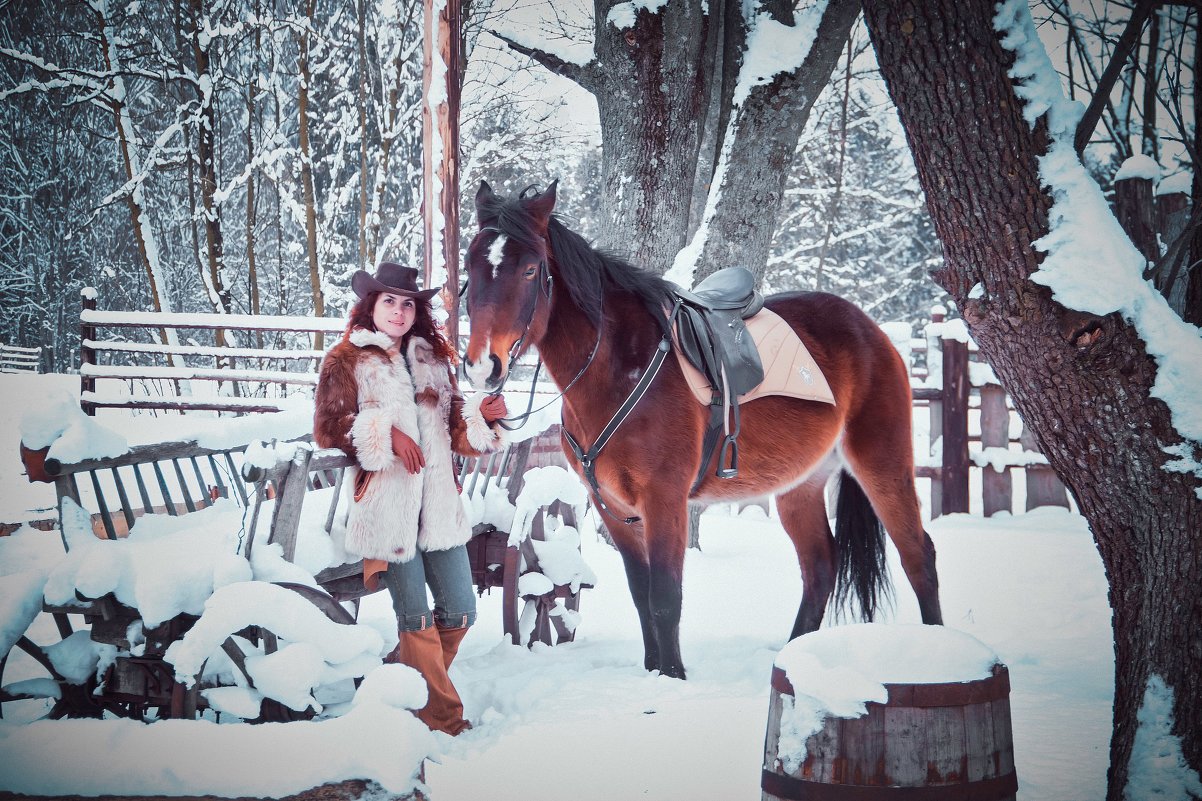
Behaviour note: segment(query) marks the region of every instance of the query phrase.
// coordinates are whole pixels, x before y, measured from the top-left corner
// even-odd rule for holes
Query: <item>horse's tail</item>
[[[881,601],[891,598],[892,589],[888,576],[885,557],[885,533],[884,528],[859,483],[845,469],[839,475],[839,488],[836,506],[835,537],[838,556],[838,565],[835,596],[837,610],[851,609],[847,602],[853,592],[860,608],[862,621],[872,621]]]

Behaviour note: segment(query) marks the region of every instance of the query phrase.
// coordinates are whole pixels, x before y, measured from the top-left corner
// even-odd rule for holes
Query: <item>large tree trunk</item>
[[[959,305],[972,333],[1058,474],[1067,483],[1091,528],[1110,580],[1116,648],[1116,683],[1108,799],[1119,801],[1125,788],[1140,705],[1154,676],[1160,676],[1174,694],[1175,734],[1181,738],[1185,759],[1196,770],[1202,763],[1202,656],[1196,629],[1202,614],[1202,509],[1194,477],[1166,471],[1162,446],[1181,442],[1164,403],[1149,394],[1157,369],[1133,327],[1116,315],[1098,318],[1065,309],[1029,277],[1042,260],[1031,243],[1048,230],[1049,198],[1041,191],[1036,159],[1049,144],[1042,122],[1034,131],[1027,124],[1007,71],[1014,57],[1002,48],[993,28],[994,5],[986,0],[930,0],[924,3],[878,2],[866,4],[865,13],[883,75],[899,112],[944,250],[947,267],[935,277]],[[985,293],[968,295],[978,283]]]
[[[718,269],[734,265],[748,267],[760,280],[765,272],[771,243],[776,229],[786,181],[791,172],[798,141],[814,103],[831,76],[861,7],[859,0],[829,0],[808,54],[796,69],[776,74],[770,81],[754,87],[733,111],[733,117],[725,130],[701,233],[702,240],[694,274],[695,281]],[[773,3],[764,10],[778,22],[793,27],[792,3]],[[743,51],[726,55],[741,62]],[[724,94],[730,80],[724,80]],[[728,13],[727,26],[733,24]]]
[[[705,56],[713,51],[715,22],[695,3],[670,3],[654,13],[644,8],[636,12],[634,27],[620,28],[607,19],[609,2],[597,0],[595,19],[595,62],[606,65],[589,88],[597,98],[602,140],[602,220],[599,241],[605,247],[630,256],[634,262],[660,272],[667,269],[686,240],[693,182],[709,103],[709,62]]]

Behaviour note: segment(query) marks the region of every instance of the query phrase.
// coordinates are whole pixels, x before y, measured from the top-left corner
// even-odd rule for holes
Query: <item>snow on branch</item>
[[[565,55],[553,53],[545,49],[523,44],[497,31],[489,30],[492,35],[506,43],[513,50],[531,58],[555,74],[568,78],[591,92],[595,90],[596,84],[591,61],[586,64],[572,61]]]

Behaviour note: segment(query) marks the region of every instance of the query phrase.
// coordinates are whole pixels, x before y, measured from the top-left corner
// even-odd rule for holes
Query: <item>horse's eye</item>
[[[537,265],[528,265],[524,272],[524,278],[529,279],[533,279],[537,273],[538,269]]]

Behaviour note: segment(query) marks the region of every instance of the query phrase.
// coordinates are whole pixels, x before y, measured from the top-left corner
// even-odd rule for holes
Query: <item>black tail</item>
[[[835,597],[835,608],[838,613],[850,609],[848,602],[853,590],[861,612],[861,620],[872,621],[881,601],[891,599],[892,589],[886,569],[884,528],[859,484],[847,471],[842,470],[839,479],[839,491],[836,505],[835,536],[838,559],[838,567]]]

